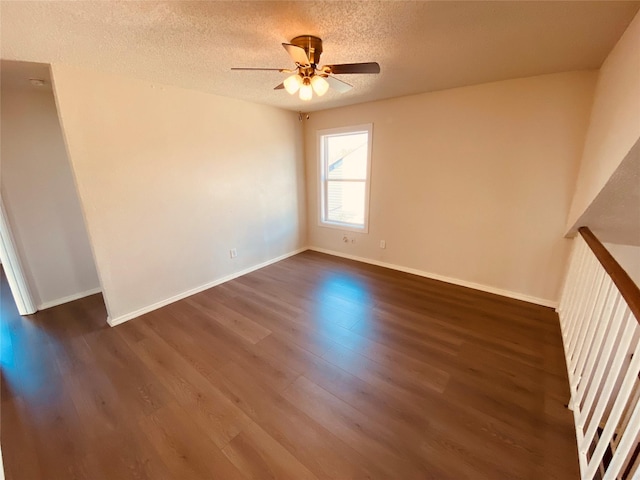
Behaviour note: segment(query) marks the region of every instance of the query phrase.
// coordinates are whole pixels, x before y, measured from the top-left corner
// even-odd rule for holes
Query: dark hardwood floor
[[[569,395],[558,321],[554,310],[309,251],[296,256],[181,301],[114,328],[106,326],[103,299],[96,295],[26,317],[18,316],[3,278],[1,337],[1,441],[7,479],[181,479],[543,479],[577,479],[579,475],[572,416],[564,407]]]

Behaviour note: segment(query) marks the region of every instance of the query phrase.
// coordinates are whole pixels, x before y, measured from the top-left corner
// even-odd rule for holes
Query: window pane
[[[343,182],[328,181],[327,188],[328,192],[327,205],[327,221],[348,223],[351,224],[364,225],[365,205],[365,182]]]
[[[328,163],[328,179],[365,179],[367,171],[367,156],[368,132],[350,134],[329,136],[326,137],[326,148],[325,157]]]

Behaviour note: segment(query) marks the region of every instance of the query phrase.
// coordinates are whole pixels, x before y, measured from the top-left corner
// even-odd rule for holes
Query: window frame
[[[318,178],[318,226],[362,233],[369,233],[369,211],[370,195],[373,131],[373,123],[362,124],[321,130],[316,131]],[[360,133],[364,133],[365,131],[368,135],[366,177],[364,181],[365,185],[364,225],[360,225],[328,220],[326,216],[328,196],[327,191],[329,181],[327,177],[327,167],[324,155],[325,147],[324,137]],[[358,179],[343,179],[340,181],[362,181]]]

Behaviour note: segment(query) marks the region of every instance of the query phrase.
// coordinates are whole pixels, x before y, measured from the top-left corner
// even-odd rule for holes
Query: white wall
[[[304,164],[302,158],[302,132],[296,113],[217,96],[60,65],[52,65],[53,82],[64,132],[112,324],[137,315],[191,290],[293,251],[305,245]],[[229,259],[230,248],[237,248],[238,258]]]
[[[640,287],[640,246],[636,246],[608,243],[603,244],[611,254],[627,273],[636,284]]]
[[[1,186],[2,196],[18,251],[36,306],[42,308],[94,292],[100,287],[72,175],[66,153],[52,90],[39,90],[27,88],[3,88],[1,107]]]
[[[399,98],[313,113],[305,128],[309,219],[309,241],[311,246],[419,270],[429,274],[547,304],[557,301],[569,245],[563,234],[585,135],[596,77],[596,72],[575,72],[500,82]],[[353,234],[356,243],[342,243],[343,231],[317,226],[317,130],[373,122],[373,140],[369,234]],[[380,239],[386,240],[387,249],[379,249]]]
[[[640,13],[634,19],[600,68],[589,126],[584,146],[584,150],[570,213],[567,220],[567,230],[581,226],[575,224],[604,186],[636,142],[640,137]]]

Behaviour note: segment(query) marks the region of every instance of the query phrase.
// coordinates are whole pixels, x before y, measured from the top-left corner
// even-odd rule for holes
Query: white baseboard
[[[531,303],[547,307],[557,308],[558,302],[531,296],[524,294],[501,289],[494,287],[458,279],[399,265],[384,262],[325,249],[311,246],[309,250],[370,264],[420,276],[423,277],[473,289],[506,297]]]
[[[66,303],[99,293],[101,292],[101,288],[100,287],[82,292],[61,298],[43,303],[38,305],[38,310],[42,310],[50,308]]]
[[[110,326],[114,327],[120,324],[180,300],[229,281],[257,270],[300,253],[309,249],[308,247],[304,247],[250,267],[194,288],[153,304],[115,318],[107,317],[107,322]]]
[[[558,302],[544,299],[480,284],[444,276],[412,268],[384,262],[316,247],[304,247],[218,279],[142,308],[124,315],[114,318],[108,317],[107,321],[110,326],[114,327],[120,324],[170,304],[203,291],[265,267],[305,251],[310,250],[331,255],[391,269],[477,290],[531,303],[547,307],[557,308]]]

